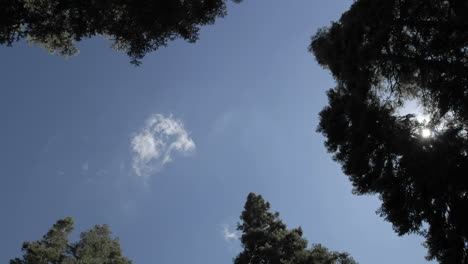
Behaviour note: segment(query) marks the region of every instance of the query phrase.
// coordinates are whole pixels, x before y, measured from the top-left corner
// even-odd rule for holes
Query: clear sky
[[[228,16],[201,30],[199,42],[193,44],[177,41],[145,58],[141,67],[133,67],[126,56],[109,48],[109,42],[99,37],[79,43],[81,54],[68,60],[48,54],[40,48],[20,43],[12,48],[0,47],[0,121],[0,177],[0,264],[20,255],[22,241],[39,239],[57,219],[72,215],[75,220],[74,240],[79,233],[97,224],[107,223],[121,242],[124,254],[138,264],[155,263],[162,264],[195,263],[213,264],[230,263],[240,249],[234,230],[248,192],[262,194],[289,227],[302,226],[309,243],[321,243],[333,250],[348,251],[359,263],[424,263],[425,249],[421,246],[422,238],[414,236],[398,237],[390,225],[375,213],[379,205],[377,197],[351,195],[351,183],[323,147],[324,138],[316,132],[319,111],[327,104],[325,91],[335,85],[331,75],[319,67],[307,49],[311,37],[319,27],[328,25],[350,7],[352,0],[314,1],[246,0],[241,5],[229,4]]]

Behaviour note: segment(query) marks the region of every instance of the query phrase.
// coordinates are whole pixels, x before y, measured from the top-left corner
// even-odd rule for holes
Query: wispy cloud
[[[237,118],[238,120],[239,115],[239,111],[237,110],[230,110],[219,115],[219,116],[214,122],[213,127],[211,132],[216,135],[221,133],[229,129],[229,126],[232,125],[233,121]]]
[[[190,138],[189,134],[185,129],[181,121],[172,118],[172,115],[166,117],[160,114],[155,114],[146,120],[145,127],[133,136],[131,142],[131,149],[133,153],[133,168],[136,175],[141,176],[148,176],[161,170],[163,166],[172,160],[175,152],[186,153],[193,151],[196,147],[194,141]]]
[[[89,168],[89,164],[87,160],[86,162],[82,164],[82,170],[83,172],[87,172]]]
[[[233,232],[228,224],[224,225],[223,226],[223,234],[224,240],[229,242],[230,241],[238,240],[240,238],[238,232],[237,233],[234,229]]]
[[[103,168],[99,169],[96,171],[96,176],[101,177],[105,176],[110,172],[106,169],[101,169]]]

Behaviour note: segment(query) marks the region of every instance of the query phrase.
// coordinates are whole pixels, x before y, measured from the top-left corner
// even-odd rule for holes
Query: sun
[[[431,136],[432,135],[432,131],[431,130],[427,128],[423,128],[421,131],[421,134],[423,138],[427,138]]]

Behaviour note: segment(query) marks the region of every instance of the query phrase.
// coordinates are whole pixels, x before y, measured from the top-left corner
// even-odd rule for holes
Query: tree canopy
[[[192,42],[197,40],[200,26],[214,23],[216,18],[226,15],[226,0],[196,0],[184,1],[162,0],[155,1],[151,0],[107,0],[103,1],[75,0],[4,0],[0,12],[0,44],[12,45],[16,40],[27,39],[29,43],[42,46],[52,53],[57,53],[64,56],[76,55],[78,51],[75,42],[97,35],[102,35],[112,40],[112,47],[126,53],[131,59],[132,63],[138,65],[143,57],[148,53],[166,45],[169,41],[179,38]],[[237,3],[242,0],[232,0]]]
[[[315,244],[311,249],[307,249],[307,240],[302,237],[302,232],[301,228],[287,229],[286,225],[279,219],[279,213],[275,212],[270,212],[270,204],[263,199],[261,195],[257,195],[250,193],[247,198],[243,211],[240,218],[243,222],[238,224],[238,230],[242,231],[241,242],[244,250],[234,259],[234,264],[249,264],[253,263],[274,264],[357,264],[347,253],[331,251],[319,244]]]
[[[332,73],[338,85],[328,91],[329,105],[321,111],[318,131],[326,136],[326,147],[332,153],[352,182],[356,194],[378,194],[383,204],[377,212],[390,222],[399,235],[416,233],[426,237],[425,245],[428,249],[428,259],[436,259],[441,263],[468,263],[468,51],[468,2],[461,0],[436,1],[398,0],[357,0],[340,19],[329,27],[320,29],[312,39],[310,47],[318,62]],[[415,114],[402,115],[402,109],[408,101],[416,101],[429,120],[419,120]]]
[[[131,264],[130,260],[122,255],[119,240],[115,238],[111,238],[111,233],[107,225],[96,225],[91,230],[81,233],[79,242],[73,243],[69,243],[68,238],[73,229],[73,220],[70,216],[56,222],[53,226],[41,240],[32,242],[24,242],[22,248],[23,254],[22,258],[17,258],[10,260],[10,264],[48,264],[52,263],[57,264]]]

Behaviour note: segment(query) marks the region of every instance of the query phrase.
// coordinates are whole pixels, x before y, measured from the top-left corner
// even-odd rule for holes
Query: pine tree
[[[347,253],[333,252],[318,244],[314,245],[312,249],[307,249],[307,240],[302,237],[302,228],[287,229],[286,225],[280,220],[278,212],[270,212],[270,204],[263,199],[261,195],[257,195],[250,193],[247,198],[243,211],[240,217],[242,223],[238,224],[237,230],[242,231],[241,242],[244,250],[234,259],[234,264],[357,264]]]
[[[118,239],[113,239],[107,225],[97,225],[89,231],[81,233],[81,239],[76,243],[69,243],[68,238],[73,229],[73,219],[68,217],[57,221],[53,226],[41,240],[32,242],[24,242],[22,248],[23,254],[22,258],[17,258],[10,260],[10,264],[131,264],[130,260],[123,256]]]
[[[216,18],[223,17],[226,13],[226,0],[200,0],[180,1],[166,0],[162,1],[146,0],[114,0],[100,1],[78,0],[3,0],[0,12],[0,44],[12,45],[16,40],[25,39],[30,43],[42,46],[50,52],[66,56],[76,55],[78,51],[75,42],[97,35],[101,35],[111,40],[113,47],[126,53],[131,59],[132,63],[138,65],[145,54],[158,49],[174,39],[181,38],[190,42],[195,42],[198,38],[198,32],[201,26],[215,23]]]
[[[425,244],[428,248],[428,259],[436,259],[442,263],[468,263],[468,66],[468,2],[463,0],[440,1],[436,0],[359,0],[354,2],[350,9],[328,28],[320,29],[313,38],[310,48],[319,63],[331,72],[337,83],[336,87],[328,91],[329,105],[321,111],[318,130],[326,137],[326,146],[351,180],[356,194],[378,194],[382,202],[379,214],[389,221],[399,235],[415,233],[426,237]],[[417,101],[426,117],[425,121],[411,114],[401,114],[402,108],[410,101]]]

